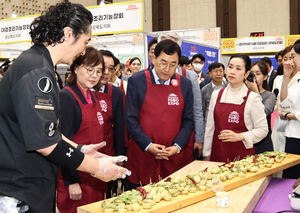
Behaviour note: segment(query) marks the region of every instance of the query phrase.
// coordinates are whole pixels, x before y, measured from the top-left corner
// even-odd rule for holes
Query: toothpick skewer
[[[142,184],[140,180],[140,185],[142,188]]]
[[[104,194],[104,201],[106,198],[106,191]]]
[[[152,184],[152,181],[150,176],[150,184]]]

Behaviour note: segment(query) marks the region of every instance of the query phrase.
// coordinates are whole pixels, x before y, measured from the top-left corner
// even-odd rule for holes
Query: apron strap
[[[69,91],[70,93],[71,91],[71,93],[77,101],[80,106],[84,105],[83,104],[79,97],[78,96],[71,88],[67,86],[67,87],[62,88],[65,89]]]

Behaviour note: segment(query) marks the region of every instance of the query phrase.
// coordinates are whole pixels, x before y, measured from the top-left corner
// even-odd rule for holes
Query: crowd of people
[[[147,69],[141,70],[141,60],[137,57],[131,58],[126,68],[110,50],[99,50],[87,45],[91,38],[92,13],[79,4],[73,4],[65,0],[51,7],[31,24],[30,33],[34,45],[28,50],[23,52],[13,63],[9,62],[9,70],[0,74],[4,76],[0,83],[0,140],[0,162],[8,162],[0,165],[0,211],[17,212],[50,212],[55,209],[56,204],[61,213],[76,212],[77,207],[111,197],[117,187],[116,179],[123,178],[123,186],[129,189],[159,181],[196,159],[220,162],[229,162],[267,151],[284,151],[295,154],[300,154],[300,136],[298,131],[300,116],[298,102],[299,97],[300,41],[296,41],[294,45],[287,47],[276,55],[279,66],[277,73],[273,68],[271,59],[266,57],[252,63],[248,55],[238,54],[231,56],[228,65],[216,62],[210,64],[207,73],[203,69],[206,60],[202,54],[195,54],[191,59],[181,55],[181,38],[175,33],[162,33],[148,43],[148,52],[150,64]],[[56,64],[64,63],[70,65],[70,73],[67,78],[64,87],[56,71]],[[283,178],[299,178],[299,164],[284,171]]]

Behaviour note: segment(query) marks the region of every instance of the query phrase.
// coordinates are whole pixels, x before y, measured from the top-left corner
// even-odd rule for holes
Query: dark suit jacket
[[[206,125],[207,116],[210,102],[211,96],[214,90],[213,87],[212,81],[209,83],[201,89],[202,101],[202,107],[204,122]],[[223,80],[222,86],[225,87],[228,85],[228,82],[224,82]]]
[[[128,81],[125,110],[125,123],[130,134],[142,151],[151,143],[153,139],[146,135],[143,130],[140,124],[139,117],[139,112],[144,102],[146,96],[147,90],[147,83],[145,75],[145,71],[139,71],[131,76]],[[188,141],[190,137],[193,127],[194,129],[193,110],[193,99],[192,84],[190,80],[180,75],[181,87],[182,93],[184,101],[184,109],[182,115],[182,119],[181,128],[173,142],[177,144],[181,147],[184,148]],[[154,85],[155,83],[154,77],[152,71],[150,72],[151,80]],[[171,78],[171,80],[176,78],[175,73]],[[155,99],[152,101],[156,101]]]
[[[199,85],[201,90],[205,85],[206,85],[212,81],[212,78],[208,75],[210,74],[207,74],[202,71],[201,74],[201,78],[204,78],[204,82],[203,80]]]
[[[275,74],[277,71],[276,70],[272,70],[269,80],[268,87],[269,85],[269,91],[272,91],[273,85]]]

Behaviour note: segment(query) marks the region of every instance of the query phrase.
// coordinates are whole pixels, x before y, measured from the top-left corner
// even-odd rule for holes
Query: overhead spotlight
[[[15,11],[13,11],[12,16],[12,18],[16,18],[16,16],[17,16]]]

